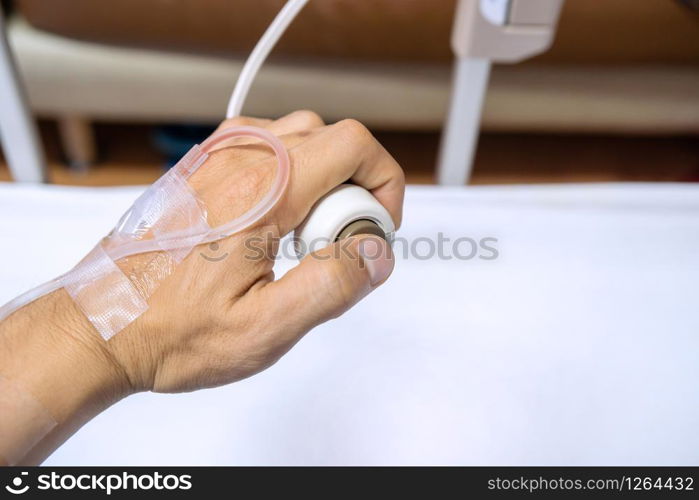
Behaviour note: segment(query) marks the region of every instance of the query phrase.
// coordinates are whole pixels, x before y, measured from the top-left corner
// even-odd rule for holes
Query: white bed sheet
[[[50,465],[85,464],[533,464],[699,464],[699,185],[603,184],[555,186],[450,188],[412,187],[408,190],[402,238],[433,237],[441,230],[447,237],[496,237],[500,257],[493,261],[399,259],[392,280],[346,315],[316,329],[275,366],[254,378],[221,388],[180,395],[141,394],[124,400],[89,423],[45,462]],[[0,301],[4,302],[28,288],[69,268],[107,231],[140,191],[136,188],[91,189],[0,184]]]

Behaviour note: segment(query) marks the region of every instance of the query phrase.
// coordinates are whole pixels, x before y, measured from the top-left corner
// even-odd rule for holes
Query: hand
[[[399,166],[362,125],[349,119],[326,127],[316,114],[302,110],[275,121],[241,118],[229,119],[220,126],[249,125],[265,127],[282,139],[290,154],[292,169],[289,186],[282,200],[259,224],[220,242],[216,255],[228,255],[218,263],[201,257],[212,250],[205,245],[198,247],[161,283],[149,300],[149,310],[106,343],[61,289],[15,313],[0,325],[0,345],[19,353],[1,374],[19,379],[64,424],[63,435],[117,399],[138,391],[177,392],[225,384],[253,375],[274,363],[313,327],[341,314],[387,279],[393,268],[393,256],[385,241],[371,236],[351,238],[338,253],[335,244],[309,256],[281,279],[274,281],[272,258],[250,259],[249,242],[254,238],[274,254],[276,242],[301,223],[317,200],[333,188],[349,180],[368,189],[386,208],[400,226],[405,179]],[[276,172],[276,158],[266,146],[251,140],[215,151],[189,181],[207,207],[210,226],[216,226],[241,214],[266,192]],[[140,255],[117,263],[126,273],[148,263],[154,255]],[[22,336],[13,332],[29,328],[40,333]],[[73,390],[69,397],[59,397],[60,393]]]
[[[270,245],[300,224],[316,201],[331,189],[349,179],[369,189],[387,208],[396,222],[400,223],[404,184],[402,170],[362,125],[352,120],[325,127],[317,115],[310,112],[298,112],[275,122],[246,119],[228,120],[223,126],[249,124],[265,127],[283,139],[292,160],[292,175],[286,196],[261,224],[220,242],[215,256],[229,255],[222,262],[213,262],[201,256],[213,253],[209,248],[197,249],[159,287],[149,301],[150,309],[133,326],[118,334],[108,344],[111,353],[126,375],[133,390],[180,391],[225,384],[251,375],[271,365],[314,326],[342,313],[385,280],[392,270],[393,262],[388,245],[379,238],[358,238],[346,247],[347,252],[335,252],[330,247],[308,258],[280,280],[274,281],[271,259],[251,259],[251,252],[245,250],[253,237]],[[267,147],[257,143],[217,151],[192,178],[191,183],[208,208],[212,226],[228,221],[246,210],[266,192],[276,171],[276,160]],[[362,245],[373,245],[368,254],[375,256],[377,244],[385,258],[364,263],[360,257]]]

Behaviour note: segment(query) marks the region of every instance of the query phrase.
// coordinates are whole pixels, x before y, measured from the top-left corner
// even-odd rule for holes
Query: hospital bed
[[[345,315],[314,330],[274,366],[257,376],[225,387],[180,395],[140,394],[124,400],[90,422],[47,460],[46,465],[247,464],[462,464],[540,465],[691,464],[699,463],[699,303],[699,186],[687,184],[601,184],[458,188],[409,186],[400,238],[416,243],[413,255],[405,257],[398,251],[395,273],[386,284]],[[103,235],[143,188],[87,188],[13,184],[0,185],[0,303],[68,269]],[[439,232],[446,238],[496,238],[497,259],[426,258],[430,246],[419,238],[437,239]],[[287,257],[278,263],[280,274],[296,263]],[[460,256],[468,256],[468,246],[461,246]]]

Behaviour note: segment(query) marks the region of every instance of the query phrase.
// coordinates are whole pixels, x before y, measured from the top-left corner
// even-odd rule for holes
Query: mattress
[[[316,328],[277,364],[255,377],[224,387],[179,395],[139,394],[122,401],[92,420],[45,462],[49,465],[242,464],[453,464],[532,465],[699,464],[699,299],[699,186],[687,184],[592,184],[453,188],[412,186],[408,189],[395,271],[390,281],[342,317]],[[0,184],[0,301],[5,302],[26,289],[69,268],[105,234],[143,188],[86,188]],[[470,242],[486,239],[491,250],[469,251]],[[290,257],[278,262],[280,273],[296,264]]]

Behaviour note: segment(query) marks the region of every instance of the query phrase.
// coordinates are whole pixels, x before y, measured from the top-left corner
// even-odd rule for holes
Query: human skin
[[[63,289],[34,301],[0,323],[0,375],[25,390],[45,408],[58,425],[35,446],[22,454],[21,464],[40,463],[82,425],[114,403],[140,391],[181,392],[231,383],[259,372],[273,364],[312,328],[343,313],[387,279],[393,268],[393,256],[386,242],[374,236],[356,237],[334,244],[308,256],[281,278],[275,281],[272,258],[251,259],[245,245],[252,238],[262,242],[273,256],[276,242],[301,223],[317,200],[339,184],[350,181],[366,188],[385,206],[398,228],[401,222],[405,175],[397,163],[360,123],[350,119],[326,126],[316,114],[301,110],[274,121],[240,117],[225,121],[221,126],[252,125],[267,128],[285,142],[291,161],[290,185],[279,203],[257,224],[220,242],[217,255],[229,255],[217,263],[200,257],[207,247],[197,248],[161,283],[149,300],[149,310],[108,342],[103,340]],[[276,159],[269,149],[257,141],[239,141],[214,152],[189,182],[207,207],[209,225],[215,226],[239,216],[266,192],[276,171]],[[117,263],[126,273],[146,263],[154,256],[144,255]],[[0,414],[4,428],[20,425],[23,414]]]

